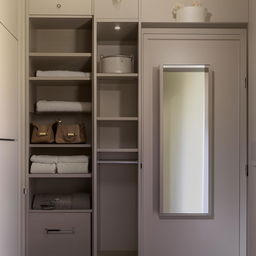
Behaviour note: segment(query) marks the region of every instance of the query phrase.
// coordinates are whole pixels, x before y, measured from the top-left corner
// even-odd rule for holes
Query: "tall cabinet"
[[[95,171],[93,167],[94,136],[93,127],[93,111],[83,112],[73,112],[51,111],[38,112],[36,105],[38,101],[64,101],[87,102],[93,105],[92,68],[93,64],[92,55],[92,28],[93,22],[92,17],[43,17],[29,16],[28,21],[28,29],[27,78],[27,113],[26,180],[26,198],[27,256],[41,256],[45,255],[52,256],[64,255],[89,256],[92,251],[92,216],[94,212],[93,193],[93,179]],[[32,124],[47,124],[55,122],[59,119],[64,124],[73,124],[84,123],[86,132],[86,143],[78,144],[59,144],[55,143],[43,144],[31,143],[31,138],[34,127]],[[31,174],[31,159],[32,155],[49,156],[68,156],[85,155],[89,157],[89,173],[83,174],[61,174],[57,173],[47,174]],[[35,197],[39,195],[55,195],[68,197],[77,193],[89,194],[91,199],[90,205],[86,209],[65,207],[58,209],[38,209],[34,207]],[[65,71],[82,72],[90,74],[86,77],[74,76],[36,76],[38,70],[45,71]]]
[[[54,3],[49,1],[42,3],[36,0],[30,0],[28,8],[29,12],[27,20],[27,76],[26,99],[26,203],[26,256],[68,256],[72,255],[81,256],[138,256],[138,228],[140,164],[139,122],[140,118],[139,89],[139,23],[128,19],[124,21],[118,20],[109,20],[103,21],[100,13],[96,16],[100,19],[95,21],[91,13],[91,1],[85,1],[80,5],[81,0],[75,0],[71,8],[65,9],[69,1],[62,1]],[[57,120],[70,124],[84,122],[86,129],[87,143],[79,144],[41,144],[31,143],[34,123],[53,123]],[[49,156],[59,156],[88,155],[90,160],[88,174],[39,174],[31,173],[31,159],[32,155]],[[48,194],[67,195],[75,193],[86,193],[90,195],[91,201],[89,209],[34,209],[35,196]],[[42,101],[71,101],[88,102],[92,104],[92,111],[86,113],[82,112],[37,112],[37,102]],[[102,57],[111,55],[130,55],[133,61],[134,73],[102,73],[101,62]],[[90,77],[59,76],[43,77],[37,76],[39,71],[76,71],[90,73]],[[138,2],[133,0],[132,7],[138,11]],[[114,8],[110,2],[110,9]]]
[[[113,256],[118,255],[122,256],[126,255],[133,256],[138,255],[138,204],[139,164],[139,101],[138,70],[138,22],[96,22],[97,35],[96,42],[97,42],[95,68],[97,71],[95,82],[95,89],[96,93],[95,97],[96,105],[95,118],[97,134],[96,135],[96,143],[97,183],[95,194],[97,194],[97,246],[98,256]],[[101,60],[104,56],[112,56],[115,55],[128,55],[132,56],[134,64],[134,72],[127,74],[120,74],[102,73]],[[116,26],[121,29],[116,30]]]

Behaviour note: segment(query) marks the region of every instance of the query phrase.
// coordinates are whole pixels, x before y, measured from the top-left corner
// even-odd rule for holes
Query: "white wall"
[[[214,22],[248,22],[248,0],[199,0],[208,10],[212,14],[211,21]],[[172,14],[172,8],[177,2],[182,3],[186,5],[191,5],[194,0],[142,0],[141,16],[142,14],[142,21],[148,21],[154,22],[152,21],[165,22],[174,21]]]

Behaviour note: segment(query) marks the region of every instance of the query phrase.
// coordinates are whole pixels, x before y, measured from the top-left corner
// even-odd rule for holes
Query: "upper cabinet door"
[[[18,4],[17,0],[0,0],[0,22],[15,36],[17,36],[17,24],[18,8]]]
[[[248,23],[248,0],[201,0],[203,6],[208,9],[208,16],[211,22],[235,22]],[[192,1],[162,0],[142,0],[142,5],[141,9],[142,11],[142,21],[147,22],[170,22],[175,21],[172,14],[172,9],[178,1],[187,5],[192,5]]]
[[[7,139],[17,139],[18,131],[18,75],[18,44],[16,39],[0,24],[0,87],[0,115],[1,119],[0,132],[0,138]]]
[[[36,15],[92,15],[92,7],[91,0],[29,0],[29,14]]]
[[[95,0],[95,14],[96,18],[111,19],[138,19],[139,15],[139,1],[137,0]]]

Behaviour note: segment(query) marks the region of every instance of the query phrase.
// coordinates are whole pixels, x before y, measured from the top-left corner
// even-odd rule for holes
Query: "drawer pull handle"
[[[46,233],[46,234],[51,235],[60,235],[60,234],[62,235],[75,234],[75,230],[73,229],[66,230],[62,229],[45,229]]]
[[[57,8],[61,9],[60,8],[63,6],[61,4],[57,4]]]

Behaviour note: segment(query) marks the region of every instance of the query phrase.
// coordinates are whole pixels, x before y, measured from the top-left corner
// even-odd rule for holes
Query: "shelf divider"
[[[120,149],[122,148],[117,149],[111,148],[98,148],[97,151],[99,153],[136,153],[138,152],[138,148],[124,148]]]
[[[29,55],[31,57],[87,57],[87,58],[92,56],[92,53],[73,53],[57,52],[30,52]]]
[[[29,81],[33,82],[34,81],[91,81],[91,78],[77,77],[29,77]]]
[[[138,77],[138,73],[126,73],[122,74],[114,73],[97,73],[97,78],[100,79],[137,79]]]
[[[92,178],[92,174],[90,173],[86,174],[29,174],[29,178],[34,178],[32,179],[37,178]]]
[[[98,117],[97,120],[100,121],[138,121],[138,117]]]
[[[91,148],[91,144],[30,144],[30,148]]]
[[[80,209],[76,210],[34,210],[30,209],[29,212],[30,213],[92,213],[93,211],[92,209],[84,210],[78,210]]]
[[[129,160],[100,160],[96,162],[99,164],[117,164],[132,165],[136,165],[140,163],[136,160],[135,161]]]

